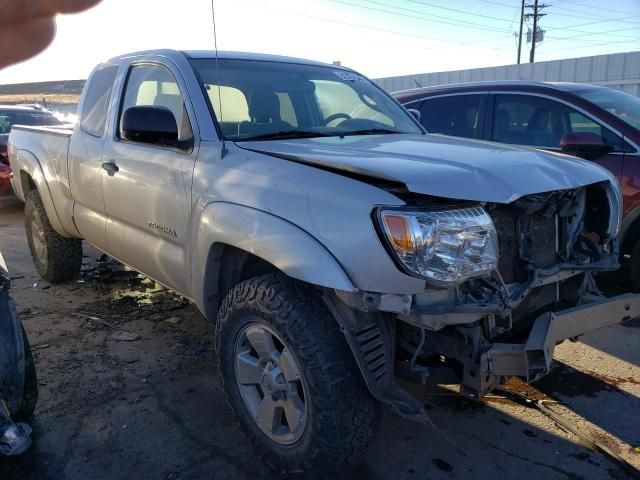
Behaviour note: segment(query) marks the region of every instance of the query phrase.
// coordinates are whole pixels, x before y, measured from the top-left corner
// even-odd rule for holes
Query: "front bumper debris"
[[[528,383],[548,374],[556,345],[566,339],[572,339],[591,331],[620,323],[640,316],[640,294],[625,294],[615,297],[595,301],[562,311],[545,313],[536,319],[526,342],[521,344],[494,343],[490,349],[483,353],[480,359],[480,376],[517,376],[525,378]]]

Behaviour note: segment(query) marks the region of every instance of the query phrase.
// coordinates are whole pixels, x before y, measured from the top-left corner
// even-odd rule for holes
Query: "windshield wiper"
[[[372,128],[366,129],[344,132],[339,133],[340,136],[345,136],[366,135],[390,134],[405,133],[403,132],[391,129],[381,128]]]
[[[322,137],[335,136],[338,134],[329,134],[315,131],[299,130],[289,130],[287,131],[282,131],[266,133],[234,140],[237,141],[244,141],[267,140],[289,139],[300,138],[307,138]]]

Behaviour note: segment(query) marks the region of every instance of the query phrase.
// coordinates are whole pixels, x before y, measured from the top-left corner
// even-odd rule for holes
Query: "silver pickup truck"
[[[464,391],[480,397],[513,375],[532,382],[548,372],[556,343],[640,315],[640,299],[630,294],[606,299],[593,281],[597,272],[618,269],[616,238],[622,209],[618,182],[603,168],[565,155],[426,134],[414,116],[368,79],[350,69],[297,59],[238,53],[155,51],[121,56],[98,66],[88,80],[79,105],[80,121],[72,128],[13,127],[9,149],[15,192],[25,201],[28,242],[38,271],[49,282],[61,282],[79,274],[83,240],[189,299],[216,325],[216,348],[228,402],[262,458],[281,472],[338,471],[359,458],[376,429],[382,403],[405,418],[426,421],[423,405],[398,384],[399,377],[424,384],[452,372]]]

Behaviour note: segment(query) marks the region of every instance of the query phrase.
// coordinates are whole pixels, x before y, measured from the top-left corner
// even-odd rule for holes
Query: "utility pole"
[[[520,26],[519,31],[518,48],[517,63],[520,64],[521,62],[521,56],[522,38],[523,28],[524,18],[525,0],[522,0],[521,5],[521,9]]]
[[[525,7],[533,9],[533,13],[525,15],[527,19],[533,16],[532,44],[530,54],[530,63],[533,63],[535,58],[535,49],[537,38],[538,18],[547,15],[539,12],[548,6],[543,4],[539,5],[538,0],[535,0],[534,5],[528,5]]]

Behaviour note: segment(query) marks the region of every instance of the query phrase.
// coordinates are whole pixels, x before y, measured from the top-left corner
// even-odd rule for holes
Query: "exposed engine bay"
[[[416,297],[413,312],[397,324],[400,349],[413,356],[419,348],[415,361],[420,372],[426,372],[419,364],[433,365],[446,358],[445,363],[456,362],[464,385],[480,397],[503,379],[492,375],[481,379],[471,373],[477,370],[478,357],[495,342],[526,341],[536,319],[547,312],[563,310],[604,299],[595,282],[594,272],[618,269],[618,253],[615,239],[620,213],[614,196],[607,193],[608,184],[597,184],[577,189],[537,194],[524,197],[510,205],[488,204],[483,206],[492,219],[497,231],[499,246],[498,269],[490,275],[470,279],[460,285],[445,291],[428,291]]]
[[[424,274],[428,287],[419,295],[337,294],[342,302],[365,313],[348,318],[355,334],[354,340],[371,337],[373,330],[368,318],[377,314],[385,317],[395,351],[386,353],[394,358],[394,374],[419,383],[438,381],[444,372],[462,385],[463,391],[480,398],[512,375],[533,381],[548,373],[555,345],[567,338],[573,338],[593,329],[620,322],[632,315],[638,307],[626,295],[607,300],[594,281],[596,272],[617,270],[618,266],[617,234],[621,212],[618,193],[608,181],[579,188],[525,196],[508,205],[495,203],[454,205],[455,211],[439,204],[435,223],[423,215],[419,230],[408,221],[403,229],[400,221],[405,212],[383,212],[387,238],[396,252],[404,248],[398,262]],[[374,378],[381,378],[381,356],[366,343],[357,345],[365,359],[374,357]],[[452,252],[465,252],[467,264],[466,278],[456,282],[453,272],[459,264],[451,260]],[[448,225],[463,225],[463,241],[456,250],[438,249],[437,242],[450,246],[456,243]],[[431,259],[441,256],[445,262],[418,262],[413,251]],[[412,232],[424,245],[412,245],[412,240],[402,238],[403,230]],[[443,217],[449,229],[429,236]],[[469,218],[475,218],[478,226],[469,227]],[[366,377],[366,364],[364,360],[361,365]],[[492,253],[496,262],[490,269]],[[497,245],[490,246],[493,237]],[[478,273],[472,269],[479,264]]]

